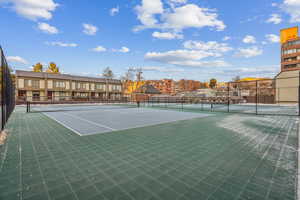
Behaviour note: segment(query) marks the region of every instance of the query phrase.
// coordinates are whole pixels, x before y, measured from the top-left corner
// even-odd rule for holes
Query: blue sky
[[[0,0],[0,42],[11,66],[15,69],[22,69],[29,70],[32,65],[38,62],[47,63],[53,61],[59,66],[62,72],[71,74],[95,76],[101,74],[104,68],[110,66],[118,79],[129,67],[142,68],[146,79],[172,78],[177,80],[182,78],[204,81],[214,78],[224,81],[230,80],[235,76],[246,77],[250,76],[271,77],[278,73],[280,66],[280,54],[279,33],[280,29],[298,25],[300,21],[300,0],[247,0],[243,1],[233,0],[222,1],[218,0],[112,0],[108,1],[92,0]]]

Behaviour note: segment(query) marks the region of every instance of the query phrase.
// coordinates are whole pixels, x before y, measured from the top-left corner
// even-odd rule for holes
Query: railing
[[[7,122],[10,116],[14,109],[15,105],[15,90],[13,78],[4,55],[2,48],[0,46],[0,56],[1,58],[0,73],[1,80],[0,78],[1,92],[0,98],[1,102],[1,131],[4,129]]]

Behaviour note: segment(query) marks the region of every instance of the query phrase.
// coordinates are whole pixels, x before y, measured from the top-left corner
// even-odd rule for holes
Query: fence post
[[[256,116],[258,113],[258,80],[256,80]]]
[[[299,72],[299,78],[298,76],[299,80],[297,81],[299,81],[298,84],[298,116],[300,116],[300,70]]]
[[[4,63],[3,63],[4,61],[2,49],[0,46],[1,65],[0,67],[1,71],[1,130],[4,130],[5,118],[5,107],[4,103],[5,99],[3,98],[5,98],[4,85]]]
[[[181,104],[182,112],[184,110],[183,107],[184,101],[183,103],[183,98],[181,96]]]
[[[228,97],[227,95],[228,100],[227,104],[228,102],[228,107],[227,111],[230,112],[230,107],[229,109],[230,105],[230,82],[228,82],[228,95],[227,93]]]

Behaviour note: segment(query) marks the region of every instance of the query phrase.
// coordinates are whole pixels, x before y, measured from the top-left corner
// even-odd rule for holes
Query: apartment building
[[[178,93],[183,92],[194,91],[198,89],[200,89],[201,84],[200,81],[188,80],[187,80],[182,79],[177,82],[176,81],[175,92]]]
[[[276,81],[276,103],[295,103],[299,101],[299,84],[300,62],[300,38],[298,34],[298,27],[294,27],[281,30],[281,70],[279,74],[275,77]]]
[[[300,37],[297,37],[297,38],[290,40],[282,44],[281,53],[282,51],[281,58],[281,71],[287,71],[296,70],[300,70]]]
[[[17,101],[51,101],[85,99],[103,99],[116,100],[121,98],[122,94],[122,84],[120,80],[77,76],[65,74],[55,74],[43,72],[34,72],[17,70],[15,76],[16,74],[16,91]]]
[[[159,90],[161,94],[174,94],[175,92],[175,81],[174,81],[171,79],[164,79],[162,80],[151,80],[147,81],[147,84],[152,85],[157,89]]]

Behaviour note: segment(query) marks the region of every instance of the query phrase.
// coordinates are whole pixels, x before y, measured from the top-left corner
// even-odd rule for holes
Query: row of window
[[[300,56],[295,56],[297,57],[293,57],[285,58],[284,61],[285,62],[295,61],[300,60]]]
[[[299,45],[300,44],[300,40],[296,40],[298,41],[291,41],[285,44],[284,47],[286,47],[295,45]]]
[[[281,53],[284,55],[296,53],[300,52],[300,48],[296,49],[293,49],[285,50]]]
[[[24,81],[24,85],[25,87],[29,87],[39,89],[40,87],[40,80],[35,80],[25,79]],[[89,87],[89,84],[81,82],[77,82],[75,85],[75,88],[81,90],[91,89]],[[54,81],[54,88],[66,89],[66,82],[64,81]],[[122,89],[121,85],[109,85],[109,90],[113,90],[114,91],[116,90],[121,91]],[[105,84],[101,84],[97,83],[99,84],[95,84],[95,89],[98,90],[106,90],[106,86]]]
[[[300,68],[300,64],[291,64],[289,65],[284,65],[284,68],[287,69],[296,68]]]

